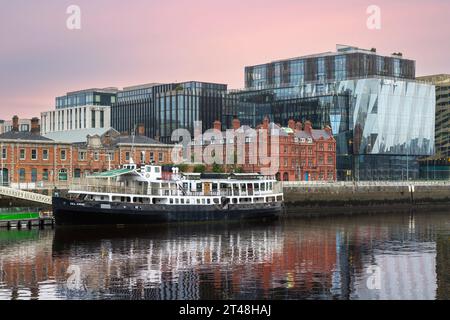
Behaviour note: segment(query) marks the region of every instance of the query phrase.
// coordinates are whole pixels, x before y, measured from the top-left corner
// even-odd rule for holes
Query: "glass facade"
[[[93,105],[110,106],[117,101],[117,94],[118,90],[114,88],[109,89],[92,89],[75,92],[67,93],[67,95],[56,98],[56,109],[70,108],[80,106]]]
[[[306,82],[326,82],[339,81],[347,79],[374,77],[393,77],[401,79],[415,79],[415,61],[406,59],[403,59],[401,55],[385,56],[376,55],[376,51],[372,51],[349,47],[349,50],[341,49],[335,53],[329,53],[306,57],[302,57],[255,66],[250,66],[245,68],[245,86],[249,89],[260,89],[284,86],[301,85]]]
[[[142,86],[125,90],[119,93],[117,103],[112,106],[112,127],[121,132],[131,132],[138,124],[144,124],[146,135],[152,138],[156,138],[165,143],[170,143],[172,132],[177,129],[182,128],[187,129],[193,133],[194,127],[194,121],[203,121],[203,130],[209,129],[215,120],[221,119],[227,92],[227,85],[201,82],[187,82],[170,84]]]
[[[286,125],[290,119],[303,122],[310,120],[317,129],[322,128],[327,125],[331,125],[337,141],[337,159],[338,179],[343,180],[402,180],[418,178],[419,174],[418,158],[434,154],[435,102],[434,86],[411,80],[388,79],[384,77],[375,77],[331,82],[324,81],[261,90],[251,89],[231,93],[225,109],[223,121],[230,128],[232,120],[237,115],[243,124],[256,127],[266,115],[277,124]],[[317,76],[323,80],[323,65],[321,61]],[[347,70],[340,69],[339,77],[345,78]],[[340,64],[344,65],[345,57],[336,57]]]

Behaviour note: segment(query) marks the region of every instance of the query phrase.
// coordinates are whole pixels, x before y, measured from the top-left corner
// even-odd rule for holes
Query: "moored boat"
[[[165,173],[162,166],[146,165],[139,167],[135,164],[127,164],[120,169],[108,171],[89,177],[89,183],[73,187],[69,192],[69,197],[62,197],[55,195],[53,199],[53,213],[57,225],[97,225],[142,224],[185,222],[224,221],[233,221],[255,219],[259,220],[277,218],[282,212],[284,198],[281,187],[274,177],[266,177],[259,174],[198,174],[180,173],[178,168],[172,168],[171,172]]]

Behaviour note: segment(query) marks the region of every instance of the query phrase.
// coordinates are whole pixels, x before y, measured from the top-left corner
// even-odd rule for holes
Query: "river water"
[[[52,230],[10,231],[0,230],[0,299],[148,299],[152,300],[249,299],[450,299],[450,212],[444,213],[406,213],[313,219],[304,219],[255,224],[165,226],[141,228],[67,228]]]

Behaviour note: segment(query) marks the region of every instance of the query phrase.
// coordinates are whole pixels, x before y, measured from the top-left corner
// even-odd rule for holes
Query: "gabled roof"
[[[111,128],[96,128],[94,129],[88,129],[72,130],[53,132],[44,135],[44,137],[51,139],[58,142],[73,143],[86,143],[88,134],[90,136],[96,136],[94,135],[102,136],[106,133],[112,130],[116,131],[118,133],[115,129]]]
[[[306,131],[297,131],[295,134],[296,137],[301,138],[311,138],[314,140],[319,140],[322,138],[326,140],[327,140],[333,137],[333,136],[327,133],[327,131],[323,130],[315,130],[313,129],[311,134],[310,134]]]
[[[0,135],[0,139],[5,140],[13,140],[34,141],[46,141],[50,142],[54,140],[51,139],[31,132],[24,132],[10,131]]]
[[[149,144],[153,145],[158,144],[163,144],[160,142],[145,136],[141,136],[137,135],[135,136],[119,136],[113,139],[113,145],[122,144]]]

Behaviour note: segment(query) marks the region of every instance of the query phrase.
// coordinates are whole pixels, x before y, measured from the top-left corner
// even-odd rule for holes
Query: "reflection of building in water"
[[[176,237],[169,240],[149,239],[112,241],[102,241],[100,245],[87,248],[71,247],[69,255],[79,256],[70,262],[80,266],[86,286],[94,293],[100,290],[115,297],[139,299],[199,299],[203,297],[222,299],[227,298],[269,298],[274,295],[279,298],[288,297],[297,291],[311,292],[319,297],[327,296],[331,287],[331,271],[336,267],[335,236],[315,230],[285,235],[279,228],[274,230],[233,232],[220,233],[203,236]],[[80,256],[79,252],[86,252],[86,257]]]
[[[54,233],[38,233],[31,239],[4,241],[0,232],[0,298],[65,298],[90,299],[94,298],[188,300],[207,299],[433,299],[437,294],[442,299],[449,298],[449,241],[448,236],[438,236],[437,227],[447,222],[427,216],[426,220],[418,218],[411,223],[409,217],[373,217],[330,220],[302,220],[261,227],[173,228],[166,230],[123,231],[116,229],[99,233],[99,228],[89,232],[58,230]],[[77,291],[68,287],[68,266],[79,268],[81,288]],[[367,285],[370,276],[367,272],[373,265],[380,268],[380,289],[370,289]]]
[[[51,248],[53,239],[53,231],[48,232],[33,230],[31,231],[15,231],[3,232],[1,236],[0,249],[0,299],[35,299],[52,298],[55,294],[55,285],[58,280],[65,279],[65,274],[68,267],[67,260],[52,257],[52,251],[47,249]]]
[[[372,262],[368,262],[364,271],[355,281],[354,290],[352,298],[364,299],[399,300],[433,300],[436,296],[436,247],[434,243],[423,243],[411,242],[404,245],[414,251],[397,250],[389,252],[379,250],[375,250]],[[377,272],[372,272],[371,267],[376,267]]]
[[[447,234],[437,235],[437,266],[436,270],[437,274],[437,299],[444,300],[450,299],[450,236],[447,232]]]

